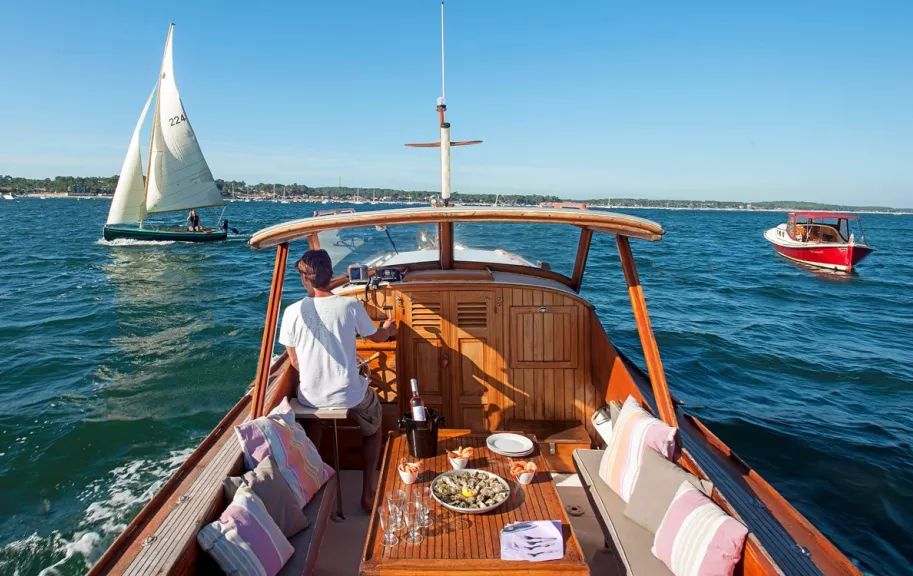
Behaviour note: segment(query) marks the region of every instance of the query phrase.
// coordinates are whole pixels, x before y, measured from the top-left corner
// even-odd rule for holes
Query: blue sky
[[[447,98],[454,139],[484,139],[484,145],[454,150],[453,189],[468,192],[550,192],[569,197],[636,197],[754,200],[797,199],[862,204],[913,206],[913,2],[770,1],[764,2],[504,2],[453,0],[447,3]],[[437,139],[435,103],[440,91],[439,4],[436,0],[303,2],[52,2],[37,0],[0,2],[0,173],[37,177],[117,173],[143,102],[155,82],[168,23],[175,19],[175,74],[188,114],[216,177],[285,183],[334,184],[419,189],[439,189],[438,151],[404,148],[403,143]]]

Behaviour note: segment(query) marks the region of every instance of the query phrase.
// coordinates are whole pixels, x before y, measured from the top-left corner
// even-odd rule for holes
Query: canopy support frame
[[[441,269],[446,270],[452,269],[454,265],[454,226],[453,222],[439,222],[439,241]]]
[[[589,251],[591,244],[593,232],[590,228],[582,227],[580,236],[574,265],[571,277],[570,287],[576,292],[580,291],[584,274]]]
[[[638,331],[650,380],[660,419],[668,425],[677,428],[678,424],[673,401],[668,386],[659,351],[651,325],[641,284],[639,278],[628,238],[617,234],[616,241]]]
[[[281,301],[289,247],[287,243],[281,243],[277,247],[274,269],[267,308],[257,372],[252,395],[250,418],[254,419],[262,416],[270,372],[272,357]]]

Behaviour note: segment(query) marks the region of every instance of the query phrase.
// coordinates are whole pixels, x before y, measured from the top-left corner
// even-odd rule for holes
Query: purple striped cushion
[[[203,550],[210,554],[224,572],[230,575],[245,576],[275,576],[294,553],[294,549],[269,515],[263,503],[246,485],[242,485],[237,491],[232,501],[217,521],[203,527],[197,535],[198,542]]]
[[[613,421],[611,438],[600,463],[599,474],[603,481],[626,502],[630,500],[640,472],[644,450],[649,449],[655,450],[671,461],[675,449],[676,429],[655,418],[642,408],[633,397],[629,396],[623,405],[616,421]]]
[[[685,481],[679,488],[655,535],[652,551],[676,576],[731,576],[741,556],[748,530],[742,523],[729,516],[689,482]]]
[[[304,507],[335,471],[323,462],[316,447],[306,435],[302,427],[296,421],[286,398],[282,403],[267,416],[243,423],[235,428],[236,434],[241,444],[247,469],[251,470],[268,457],[272,456],[278,468],[280,475],[284,478],[300,506]]]

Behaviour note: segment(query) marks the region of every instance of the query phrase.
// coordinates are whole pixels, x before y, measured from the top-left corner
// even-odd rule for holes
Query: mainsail
[[[141,128],[155,93],[155,88],[153,88],[135,128],[120,174],[109,211],[107,224],[119,224],[141,220],[146,216],[145,205],[145,194],[142,163],[139,142]]]
[[[167,38],[159,83],[158,107],[153,126],[150,169],[147,179],[146,200],[146,210],[149,214],[221,205],[225,203],[208,167],[186,114],[174,78],[172,52],[173,24]]]

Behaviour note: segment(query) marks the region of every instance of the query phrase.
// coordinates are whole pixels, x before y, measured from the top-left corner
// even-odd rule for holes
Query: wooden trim
[[[454,258],[454,226],[452,222],[441,222],[439,225],[439,236],[440,256],[441,268],[447,270],[453,268]]]
[[[634,315],[643,350],[648,372],[657,406],[659,417],[670,426],[678,427],[674,406],[668,386],[658,348],[652,329],[642,289],[628,238],[623,236],[615,236],[627,285]]]
[[[581,230],[576,257],[571,278],[571,282],[570,286],[575,292],[579,292],[580,290],[593,234],[592,229],[583,227]]]
[[[320,216],[297,220],[270,227],[256,232],[248,243],[252,248],[258,250],[293,241],[321,231],[348,228],[381,225],[413,224],[449,222],[522,222],[552,224],[567,224],[590,228],[603,232],[654,241],[659,241],[665,232],[659,224],[642,218],[599,210],[576,211],[557,209],[516,207],[508,208],[452,206],[446,207],[396,209]]]
[[[269,374],[281,299],[288,253],[288,243],[282,243],[277,248],[275,263],[266,316],[256,377],[252,395],[253,399],[250,416],[252,420],[262,415]]]
[[[317,233],[311,233],[306,238],[308,243],[309,249],[313,250],[317,250],[321,249],[319,238]]]

